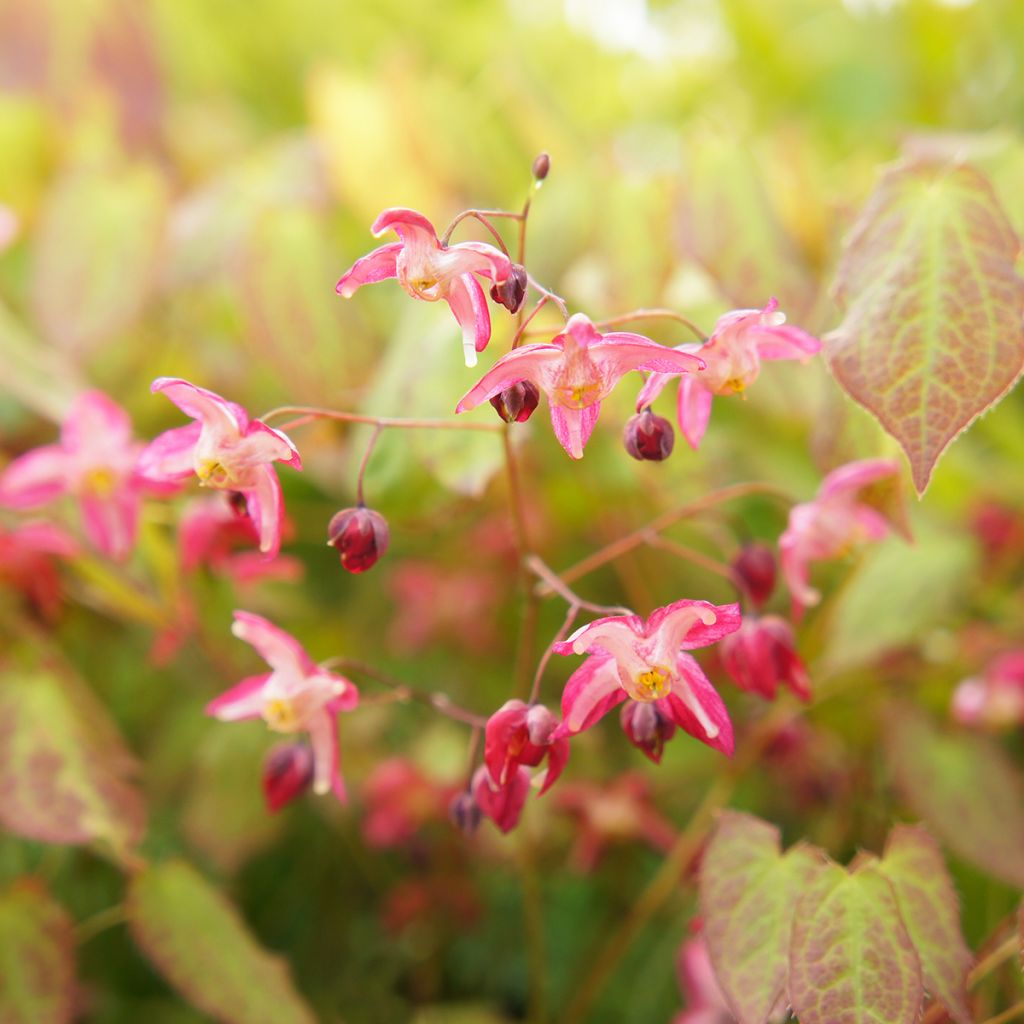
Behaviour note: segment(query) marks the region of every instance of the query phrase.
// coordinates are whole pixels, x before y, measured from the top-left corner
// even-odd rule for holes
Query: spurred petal
[[[236,721],[261,717],[264,703],[263,688],[271,674],[263,674],[246,678],[208,703],[206,707],[206,713],[223,721]]]
[[[139,493],[130,487],[121,487],[112,495],[101,498],[88,493],[82,494],[79,501],[85,532],[92,544],[99,550],[111,558],[118,560],[124,559],[134,548],[141,505]]]
[[[147,480],[159,482],[180,480],[194,473],[194,455],[203,425],[197,422],[183,427],[170,429],[159,435],[142,450],[137,465],[137,472]]]
[[[589,728],[628,697],[620,682],[619,672],[615,659],[609,655],[590,655],[570,677],[564,689],[561,702],[563,718],[563,723],[555,733],[556,739],[583,731]]]
[[[596,651],[610,654],[621,660],[627,660],[632,657],[638,643],[645,635],[645,622],[638,616],[632,615],[602,617],[580,627],[564,641],[552,644],[553,652],[564,655],[581,654]]]
[[[459,262],[456,264],[460,273],[476,273],[496,283],[505,282],[512,273],[512,262],[499,250],[487,243],[472,241],[466,241],[449,247],[446,252],[451,255],[457,255]]]
[[[284,513],[282,492],[276,472],[271,465],[263,464],[253,468],[254,486],[244,491],[247,509],[257,530],[260,551],[268,557],[274,557],[280,549]]]
[[[680,382],[677,401],[677,415],[680,428],[684,436],[692,448],[696,451],[705,433],[710,417],[713,395],[711,391],[704,386],[698,378],[691,376],[683,376]]]
[[[680,649],[689,650],[707,646],[738,629],[741,621],[739,604],[717,606],[705,601],[681,600],[653,611],[647,621],[645,632],[649,637],[658,634],[666,652],[674,653]]]
[[[898,475],[900,466],[892,459],[869,459],[852,462],[842,466],[827,475],[820,486],[818,494],[819,498],[827,498],[842,494],[854,493],[872,483],[889,476]]]
[[[285,434],[270,427],[261,421],[256,420],[250,423],[243,438],[231,448],[231,457],[232,467],[240,470],[247,467],[277,461],[281,461],[301,471],[301,459],[295,446]]]
[[[64,447],[72,451],[90,447],[100,438],[127,446],[132,440],[132,425],[129,416],[117,403],[100,391],[90,391],[77,396],[61,428],[61,439]]]
[[[759,357],[765,360],[798,360],[805,361],[821,350],[822,344],[818,339],[799,328],[788,326],[763,327],[753,332]]]
[[[406,245],[418,246],[432,244],[432,248],[438,248],[439,244],[436,232],[432,224],[424,215],[407,208],[388,208],[382,212],[372,226],[371,231],[376,238],[390,230],[395,231]]]
[[[60,445],[48,445],[31,450],[12,461],[0,475],[0,504],[13,508],[29,508],[44,504],[66,493],[71,463],[69,457]]]
[[[491,326],[487,302],[481,287],[472,274],[464,274],[452,280],[445,297],[456,319],[462,328],[465,365],[471,367],[477,364],[477,353],[485,348],[490,338]]]
[[[677,378],[677,374],[653,372],[647,379],[639,393],[636,402],[636,411],[639,412],[651,405],[659,396],[666,385]]]
[[[599,336],[600,340],[592,343],[587,351],[604,376],[617,379],[630,370],[648,370],[660,373],[684,374],[697,372],[705,368],[705,362],[699,355],[661,345],[641,335],[618,332]]]
[[[515,349],[499,359],[495,364],[459,402],[455,413],[461,413],[473,408],[521,380],[531,380],[543,389],[545,385],[545,370],[556,365],[564,358],[561,347],[549,344],[532,344]]]
[[[161,377],[155,380],[151,386],[152,393],[162,393],[190,417],[199,421],[217,436],[237,436],[245,432],[248,425],[248,416],[241,407],[226,400],[217,394],[178,378]]]
[[[677,667],[681,682],[673,683],[672,693],[656,703],[681,728],[697,739],[731,757],[734,749],[734,740],[732,727],[727,710],[721,698],[696,661],[692,656],[682,653],[678,656]]]
[[[581,409],[568,408],[549,402],[553,430],[559,442],[572,459],[582,459],[584,448],[594,428],[600,413],[600,402],[595,402]]]
[[[309,676],[318,672],[315,664],[295,638],[259,615],[243,611],[235,610],[232,634],[253,646],[274,671],[291,676]]]
[[[395,242],[380,247],[356,261],[350,269],[344,273],[337,283],[336,292],[345,298],[351,297],[360,286],[397,277],[397,258],[403,247],[403,243]]]
[[[346,794],[343,779],[340,772],[340,759],[336,718],[326,710],[312,718],[309,724],[309,733],[314,762],[313,791],[320,796],[332,790],[340,802],[346,802]]]

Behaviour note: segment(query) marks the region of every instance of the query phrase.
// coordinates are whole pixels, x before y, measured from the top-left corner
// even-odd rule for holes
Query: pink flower
[[[61,603],[61,585],[58,573],[53,561],[55,557],[68,559],[77,556],[78,546],[72,537],[56,525],[44,522],[25,523],[9,531],[0,528],[0,581],[21,591],[30,604],[48,622],[56,619]]]
[[[337,282],[336,292],[348,299],[363,285],[397,277],[404,290],[414,298],[432,302],[445,299],[462,329],[465,361],[467,366],[477,365],[477,353],[485,348],[490,338],[491,328],[486,298],[475,274],[498,284],[505,282],[512,273],[512,265],[507,256],[489,244],[478,242],[464,242],[449,246],[442,245],[432,224],[421,214],[405,208],[389,208],[378,217],[371,229],[376,238],[392,229],[402,241],[384,245],[358,260]]]
[[[151,442],[141,454],[140,467],[147,477],[157,480],[180,481],[195,472],[203,486],[240,493],[257,530],[260,550],[267,556],[276,555],[280,547],[283,515],[283,503],[280,485],[271,463],[279,460],[301,470],[300,456],[288,437],[258,420],[250,420],[244,409],[214,393],[180,379],[158,378],[151,387],[152,392],[161,392],[197,423],[166,431]]]
[[[570,676],[562,696],[563,723],[556,735],[571,735],[587,729],[628,698],[654,707],[658,714],[714,748],[731,755],[733,748],[733,732],[725,705],[695,660],[684,651],[710,645],[741,626],[738,604],[718,606],[702,601],[681,600],[654,611],[646,621],[635,615],[605,617],[582,627],[566,640],[553,645],[554,652],[565,655],[590,653],[588,659]]]
[[[740,688],[770,700],[774,700],[779,683],[784,683],[802,700],[807,701],[811,698],[810,679],[805,666],[796,651],[794,632],[790,624],[778,616],[769,615],[762,617],[746,616],[739,629],[722,640],[719,650],[722,663],[727,673]]]
[[[579,459],[598,418],[601,402],[625,373],[639,369],[670,373],[686,373],[704,368],[703,358],[662,346],[641,335],[618,332],[601,335],[585,315],[578,313],[571,317],[564,330],[549,343],[525,345],[504,355],[459,402],[455,412],[460,413],[473,408],[514,384],[526,380],[532,381],[547,395],[553,428],[558,441],[572,458]]]
[[[786,316],[777,310],[777,302],[773,297],[763,310],[736,310],[721,316],[706,344],[687,344],[679,346],[677,351],[698,354],[706,363],[706,369],[698,375],[686,374],[680,380],[677,409],[679,426],[690,445],[696,450],[706,430],[713,397],[741,393],[755,381],[759,374],[761,360],[807,359],[821,349],[821,342],[797,327],[783,326]],[[680,374],[657,372],[649,378],[638,396],[636,407],[638,412],[653,403],[667,383]]]
[[[133,440],[131,421],[124,410],[100,391],[82,393],[74,402],[62,426],[60,443],[34,449],[15,459],[0,475],[0,504],[19,509],[38,507],[65,495],[77,498],[86,535],[95,547],[112,558],[124,559],[135,545],[142,496],[147,491],[167,490],[153,481],[144,479],[138,463],[142,444]]]
[[[963,725],[998,730],[1024,725],[1024,650],[1015,650],[997,657],[985,670],[982,676],[965,679],[957,687],[953,697],[952,710],[954,719]]]
[[[531,787],[531,773],[527,767],[518,767],[510,775],[504,785],[494,784],[486,767],[481,765],[474,774],[471,784],[471,791],[474,799],[481,812],[493,821],[500,830],[506,834],[514,828],[519,820]]]
[[[536,767],[547,757],[547,767],[539,793],[546,792],[562,772],[569,756],[569,741],[565,738],[553,738],[558,723],[550,711],[541,705],[528,706],[521,700],[514,699],[508,701],[488,719],[485,731],[484,761],[492,781],[497,787],[508,784],[510,777],[522,766]]]
[[[875,459],[850,463],[835,470],[825,477],[814,500],[794,506],[791,510],[787,527],[779,541],[781,567],[795,605],[799,608],[815,605],[820,601],[820,594],[809,585],[809,562],[840,557],[861,542],[880,539],[888,534],[891,525],[879,511],[858,499],[861,491],[868,486],[886,478],[899,476],[899,467],[893,460]]]
[[[232,633],[252,646],[271,667],[272,672],[245,679],[209,703],[206,712],[222,721],[237,721],[262,717],[272,731],[288,734],[308,731],[312,749],[314,766],[313,791],[322,795],[332,789],[339,800],[345,800],[344,784],[340,773],[336,718],[339,712],[352,710],[358,704],[358,690],[348,679],[319,668],[295,639],[260,616],[243,611],[235,611]]]

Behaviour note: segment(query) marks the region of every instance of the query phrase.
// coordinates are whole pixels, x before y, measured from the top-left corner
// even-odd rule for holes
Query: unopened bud
[[[512,264],[512,269],[509,275],[504,281],[494,284],[490,290],[490,296],[493,301],[506,307],[510,313],[517,313],[522,306],[527,293],[528,277],[525,268],[520,264]]]
[[[386,521],[382,515],[363,506],[341,510],[332,517],[328,529],[328,544],[339,552],[342,567],[355,574],[364,572],[371,568],[386,551],[389,539],[389,531]]]
[[[523,380],[505,389],[490,399],[490,403],[506,423],[526,422],[538,406],[540,395],[538,387],[530,381]]]
[[[626,701],[621,714],[621,724],[629,741],[655,763],[660,763],[665,743],[672,738],[676,730],[676,724],[656,708],[653,703],[634,701]]]
[[[550,170],[551,161],[548,153],[546,151],[540,153],[535,159],[532,166],[532,173],[535,180],[539,182],[544,180],[547,176]]]
[[[480,808],[471,793],[466,790],[456,795],[452,800],[449,806],[449,818],[453,825],[466,835],[472,835],[479,826],[482,815]]]
[[[262,783],[265,799],[269,810],[274,813],[303,794],[309,787],[313,779],[314,765],[311,748],[302,743],[289,743],[276,746],[270,750],[264,762]]]
[[[655,414],[648,408],[632,417],[626,424],[623,435],[623,442],[627,452],[636,460],[662,461],[670,455],[674,446],[674,431],[668,420]]]
[[[732,572],[737,584],[749,598],[756,609],[760,609],[771,596],[774,590],[776,578],[776,561],[772,549],[767,545],[757,542],[744,545],[732,564]]]

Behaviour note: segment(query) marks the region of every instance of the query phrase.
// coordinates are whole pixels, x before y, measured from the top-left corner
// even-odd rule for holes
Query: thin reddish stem
[[[376,426],[364,453],[359,467],[357,479],[357,503],[360,507],[364,505],[364,477],[371,455],[383,429],[380,424]]]
[[[602,605],[587,601],[571,590],[561,578],[536,555],[531,555],[525,559],[525,566],[551,589],[548,591],[558,594],[569,604],[600,615],[630,615],[634,614],[631,609],[620,606],[612,606]]]
[[[542,656],[536,670],[527,703],[531,705],[537,702],[544,673],[553,653],[553,646],[560,641],[564,640],[579,614],[580,608],[577,604],[573,603],[569,607],[565,620]]]
[[[703,332],[694,322],[670,309],[660,308],[643,308],[595,323],[595,327],[599,329],[616,326],[634,321],[653,319],[669,319],[685,325],[702,342],[707,340],[708,335]]]
[[[735,586],[736,582],[735,575],[729,566],[697,550],[664,537],[651,531],[644,539],[644,544],[670,553],[699,567],[724,578]]]
[[[519,220],[520,215],[505,211],[466,210],[465,211],[457,216],[450,224],[441,238],[440,243],[442,247],[447,246],[455,227],[464,220],[470,218],[475,219],[485,227],[494,238],[504,255],[511,260],[511,256],[501,235],[490,221],[489,217],[508,217]]]
[[[499,432],[502,428],[502,424],[471,421],[457,421],[437,419],[411,419],[391,417],[378,417],[345,412],[318,407],[298,406],[280,406],[261,416],[260,420],[264,422],[271,418],[284,414],[296,415],[300,418],[282,425],[278,430],[290,429],[318,419],[327,419],[342,422],[373,425],[383,429],[429,429],[472,430],[488,432]]]

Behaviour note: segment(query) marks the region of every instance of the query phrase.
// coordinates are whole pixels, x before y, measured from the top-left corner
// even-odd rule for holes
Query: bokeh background
[[[314,404],[381,415],[446,416],[472,383],[446,307],[408,302],[395,285],[374,286],[346,303],[333,294],[336,277],[373,244],[368,225],[385,206],[413,206],[441,225],[466,206],[518,209],[529,192],[532,158],[548,150],[553,171],[533,200],[526,255],[532,274],[595,319],[646,306],[673,306],[708,330],[722,311],[778,299],[794,323],[821,333],[838,320],[827,291],[841,240],[882,166],[910,148],[966,156],[990,174],[1018,230],[1023,229],[1024,6],[1015,0],[847,0],[433,0],[333,0],[0,0],[0,428],[7,457],[51,440],[70,399],[87,385],[104,389],[130,410],[144,438],[181,421],[147,386],[159,374],[185,377],[241,402],[255,414],[281,404]],[[609,725],[576,743],[567,781],[594,784],[587,826],[555,793],[529,805],[520,831],[504,840],[489,826],[466,841],[437,814],[431,787],[458,784],[466,767],[466,731],[418,706],[371,706],[341,723],[351,807],[310,800],[272,818],[261,804],[260,764],[272,740],[260,724],[219,727],[201,713],[208,699],[255,667],[228,631],[232,607],[262,612],[302,638],[316,658],[347,654],[488,714],[510,695],[520,611],[500,447],[492,436],[385,433],[368,470],[366,498],[390,520],[393,547],[369,576],[348,577],[322,542],[330,514],[350,503],[367,432],[313,424],[295,432],[307,471],[282,473],[300,577],[245,588],[210,574],[183,574],[175,547],[176,504],[149,505],[139,554],[126,568],[84,557],[66,571],[66,611],[31,642],[62,657],[100,697],[140,760],[149,813],[147,857],[185,856],[228,892],[261,942],[288,958],[298,987],[323,1021],[501,1022],[555,1015],[658,863],[665,833],[684,821],[722,764],[716,754],[681,737],[655,770]],[[818,680],[842,681],[841,695],[813,710],[810,765],[771,764],[742,786],[736,802],[845,858],[860,844],[877,848],[899,806],[887,784],[873,724],[890,686],[928,676],[920,696],[943,713],[951,687],[1003,639],[997,624],[1024,621],[1019,590],[977,586],[984,552],[966,529],[980,496],[1019,508],[1024,440],[1020,395],[1011,396],[948,455],[915,519],[917,546],[885,543],[803,637]],[[768,479],[807,499],[828,467],[891,449],[820,367],[769,367],[748,401],[720,401],[700,454],[681,448],[663,466],[633,463],[618,437],[635,393],[625,383],[610,400],[582,464],[570,464],[551,436],[543,409],[519,434],[536,547],[557,569],[679,502],[735,481]],[[166,986],[118,926],[80,944],[81,1016],[89,1021],[176,1024],[204,1019]],[[672,964],[694,907],[684,891],[633,946],[590,1018],[597,1022],[665,1022],[681,1004]],[[0,838],[0,881],[38,871],[80,921],[121,899],[121,872],[92,853]],[[589,598],[648,609],[683,596],[731,600],[724,581],[643,550],[580,585]],[[754,498],[680,529],[677,537],[725,558],[750,535],[773,541],[785,523],[779,504]],[[968,938],[978,940],[1010,905],[1006,888],[958,864]],[[430,783],[381,797],[365,787],[384,759],[407,757]],[[370,813],[381,806],[418,823],[414,836],[382,850],[365,836]],[[741,731],[764,707],[723,686]],[[21,630],[17,594],[3,594],[7,646]],[[513,328],[498,309],[487,361],[506,347]],[[543,696],[553,705],[569,666],[552,664]],[[539,636],[553,636],[565,609],[548,601]],[[651,336],[670,345],[689,339],[679,325],[656,325]],[[531,954],[546,974],[543,997],[530,990]]]

